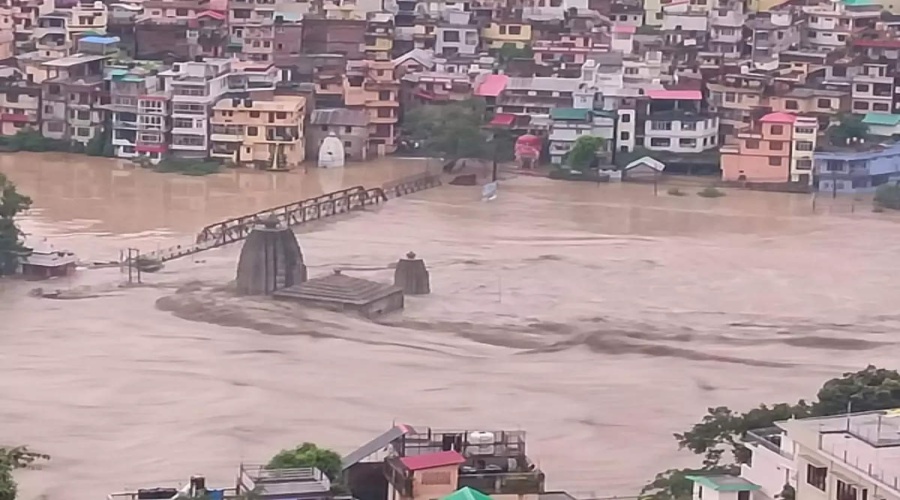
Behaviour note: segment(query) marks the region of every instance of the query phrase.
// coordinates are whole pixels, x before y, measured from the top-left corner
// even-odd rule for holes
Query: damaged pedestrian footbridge
[[[246,239],[256,225],[275,222],[286,227],[292,227],[350,212],[359,210],[371,205],[378,205],[391,199],[441,185],[440,174],[424,173],[385,184],[381,187],[367,188],[360,186],[350,187],[311,198],[210,224],[201,230],[192,244],[174,246],[140,254],[135,258],[140,262],[156,262],[161,263],[192,255]]]

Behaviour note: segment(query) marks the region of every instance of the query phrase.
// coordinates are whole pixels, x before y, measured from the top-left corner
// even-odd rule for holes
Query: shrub
[[[725,196],[724,192],[714,187],[710,186],[698,192],[697,195],[706,198],[716,198],[720,197]]]
[[[884,209],[900,210],[900,186],[891,184],[883,184],[876,189],[874,200],[875,206]]]
[[[222,164],[218,161],[206,159],[196,159],[198,160],[184,159],[168,158],[163,160],[153,168],[155,171],[163,173],[179,173],[192,176],[201,176],[218,173],[222,169]]]

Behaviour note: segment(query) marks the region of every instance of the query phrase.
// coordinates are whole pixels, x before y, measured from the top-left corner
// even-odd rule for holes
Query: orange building
[[[764,115],[749,131],[737,133],[738,144],[721,147],[721,167],[723,180],[728,181],[767,182],[772,183],[787,182],[791,181],[791,157],[793,133],[793,125],[797,117],[791,114],[777,112]]]

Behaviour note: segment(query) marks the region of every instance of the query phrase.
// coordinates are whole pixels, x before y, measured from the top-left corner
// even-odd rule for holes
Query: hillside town
[[[405,114],[415,107],[476,100],[484,105],[483,127],[534,141],[541,161],[562,166],[579,136],[602,137],[599,165],[642,166],[671,173],[721,173],[722,182],[835,192],[866,190],[900,180],[900,146],[891,140],[900,133],[900,4],[895,0],[468,0],[148,0],[119,2],[44,0],[3,0],[0,10],[0,135],[30,134],[86,148],[92,141],[104,143],[112,157],[155,163],[167,158],[208,159],[265,169],[290,169],[308,161],[330,167],[396,153],[405,143],[400,129]]]

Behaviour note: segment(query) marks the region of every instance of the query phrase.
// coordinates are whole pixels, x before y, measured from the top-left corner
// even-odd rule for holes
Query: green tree
[[[488,158],[492,153],[493,148],[489,144],[489,137],[481,128],[484,109],[480,102],[472,100],[442,105],[426,105],[415,107],[405,115],[401,128],[404,140],[416,145],[419,150],[426,154],[452,160],[468,158]]]
[[[15,500],[17,495],[17,484],[13,477],[13,471],[17,469],[32,467],[36,461],[49,460],[50,456],[33,452],[22,446],[10,448],[0,447],[0,500]]]
[[[840,146],[844,146],[864,140],[868,134],[868,126],[862,120],[862,118],[856,115],[844,114],[839,117],[839,123],[828,128],[826,132],[830,143]]]
[[[694,469],[670,470],[660,474],[642,490],[641,495],[656,500],[676,500],[690,497],[691,485],[685,476],[695,474],[737,473],[740,465],[750,460],[750,451],[741,443],[748,431],[773,426],[775,422],[794,418],[838,415],[848,411],[865,411],[900,408],[900,374],[895,370],[881,369],[871,365],[861,371],[845,373],[840,377],[827,381],[817,393],[817,400],[811,404],[801,400],[795,404],[780,403],[773,405],[762,405],[744,413],[735,412],[726,407],[709,408],[702,420],[685,432],[673,435],[679,446],[703,457],[702,467]],[[786,500],[792,493],[786,489],[783,496]]]
[[[319,447],[313,443],[305,442],[293,449],[282,450],[271,459],[267,466],[271,469],[280,469],[310,467],[314,467],[320,470],[332,481],[339,481],[342,470],[342,464],[340,455],[329,449]]]
[[[575,142],[566,159],[567,165],[575,170],[584,170],[592,166],[597,157],[597,152],[604,146],[605,142],[603,138],[594,136],[580,136]]]
[[[533,58],[533,50],[528,44],[520,48],[514,43],[504,43],[498,51],[498,60],[501,65],[505,65],[515,59],[529,59]]]
[[[31,206],[32,200],[28,197],[18,193],[14,184],[0,172],[0,275],[9,274],[15,271],[19,254],[28,250],[22,243],[22,232],[14,221],[17,215]]]

